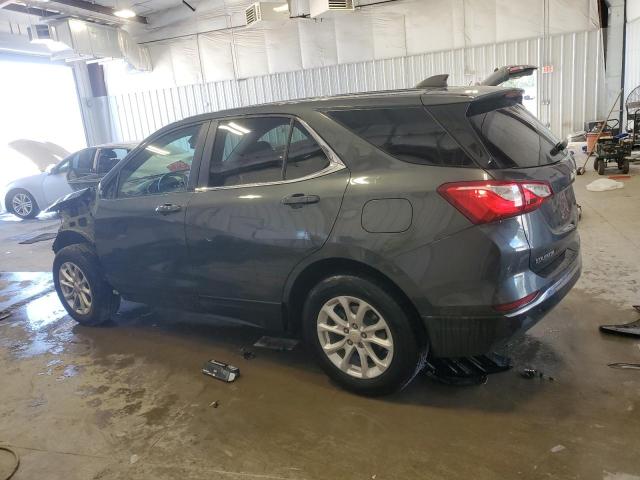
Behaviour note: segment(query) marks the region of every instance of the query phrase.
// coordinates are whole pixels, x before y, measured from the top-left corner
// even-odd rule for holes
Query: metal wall
[[[538,110],[540,119],[560,136],[582,129],[585,121],[595,119],[605,111],[604,65],[601,30],[580,32],[397,58],[338,65],[280,74],[147,91],[102,98],[110,112],[110,136],[104,141],[119,141],[140,140],[164,125],[191,115],[249,105],[300,98],[355,92],[405,88],[413,86],[426,77],[440,73],[450,73],[449,85],[467,85],[486,77],[497,65],[514,64],[553,65],[553,73],[538,73]]]

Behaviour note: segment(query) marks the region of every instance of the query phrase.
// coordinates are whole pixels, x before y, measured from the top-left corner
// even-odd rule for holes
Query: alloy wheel
[[[361,299],[349,296],[340,296],[331,299],[324,304],[317,317],[317,333],[321,348],[333,364],[342,371],[355,378],[368,379],[377,377],[386,371],[392,362],[394,350],[393,338],[389,326],[383,317],[372,305]]]
[[[24,193],[18,193],[13,196],[12,203],[12,207],[14,212],[20,216],[23,217],[30,215],[33,210],[33,204],[30,196]]]
[[[71,262],[65,262],[59,267],[58,278],[61,290],[65,300],[71,309],[76,313],[82,315],[86,315],[90,312],[93,298],[92,295],[91,287],[83,271],[78,266]]]

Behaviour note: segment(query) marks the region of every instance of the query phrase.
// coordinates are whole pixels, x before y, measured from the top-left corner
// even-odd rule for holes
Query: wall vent
[[[261,20],[261,14],[260,3],[254,3],[245,10],[246,22],[247,26],[257,22]]]
[[[310,0],[310,17],[317,17],[321,16],[324,17],[341,14],[354,11],[354,0]]]

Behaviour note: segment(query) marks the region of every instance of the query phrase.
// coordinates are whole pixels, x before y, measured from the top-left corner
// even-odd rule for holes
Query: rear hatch
[[[471,137],[483,146],[476,144],[469,151],[480,165],[496,180],[547,182],[554,193],[544,201],[539,208],[522,216],[524,228],[531,248],[530,263],[531,269],[543,276],[551,273],[564,264],[568,263],[577,255],[579,248],[579,238],[577,233],[578,211],[572,185],[575,178],[575,164],[567,150],[554,148],[560,141],[521,104],[521,90],[502,90],[471,102],[465,112],[466,121],[459,115],[457,120],[465,125],[456,124],[457,138],[464,144],[469,144]],[[445,122],[451,122],[453,116],[449,115]],[[459,134],[464,131],[464,140]]]

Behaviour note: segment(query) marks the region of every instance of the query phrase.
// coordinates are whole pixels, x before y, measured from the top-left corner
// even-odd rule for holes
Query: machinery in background
[[[604,175],[609,162],[615,162],[619,170],[624,174],[628,174],[630,166],[631,156],[633,149],[640,147],[640,87],[636,87],[629,95],[625,104],[627,116],[626,126],[621,133],[614,133],[620,130],[618,120],[607,120],[604,131],[610,134],[601,134],[598,138],[595,147],[595,153],[594,168],[600,175]]]

